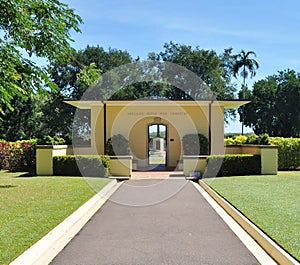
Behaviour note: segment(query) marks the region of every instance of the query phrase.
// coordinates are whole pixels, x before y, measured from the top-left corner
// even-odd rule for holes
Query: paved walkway
[[[126,181],[109,200],[93,217],[80,232],[54,260],[51,264],[131,264],[156,264],[184,264],[189,265],[196,264],[249,265],[260,264],[223,221],[191,183],[182,179],[168,179],[166,180],[134,180]]]

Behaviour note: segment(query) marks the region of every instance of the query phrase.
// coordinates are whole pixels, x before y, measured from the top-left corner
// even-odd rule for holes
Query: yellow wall
[[[131,151],[130,155],[139,160],[139,167],[147,166],[148,146],[148,125],[156,123],[166,124],[168,130],[167,148],[168,158],[167,165],[175,167],[182,155],[182,151],[181,140],[185,134],[196,133],[201,133],[209,139],[209,108],[207,104],[205,106],[191,105],[180,105],[174,101],[164,105],[147,104],[143,106],[140,101],[131,101],[125,106],[111,105],[107,104],[107,117],[106,122],[107,126],[106,135],[106,140],[114,135],[121,134],[129,139]],[[212,124],[211,128],[212,144],[212,154],[220,154],[224,153],[224,145],[223,141],[224,129],[223,113],[224,109],[213,105],[212,110]],[[104,129],[103,107],[95,106],[91,106],[92,144],[92,149],[96,149],[99,154],[104,153],[103,143]],[[169,140],[174,138],[174,142]],[[159,122],[156,121],[159,117]]]
[[[211,154],[223,154],[225,153],[224,146],[224,108],[216,104],[212,106],[211,121]]]
[[[53,161],[52,148],[50,149],[51,148],[45,149],[47,148],[41,148],[43,149],[36,148],[36,171],[37,175],[41,176],[46,175],[50,176],[53,175]]]
[[[132,157],[128,156],[123,156],[125,157],[119,157],[115,159],[111,158],[110,163],[110,174],[113,176],[122,176],[131,177],[132,171]]]
[[[160,118],[159,123],[166,125],[168,130],[167,149],[168,157],[167,166],[177,166],[178,161],[182,156],[181,140],[185,134],[199,132],[203,134],[207,137],[209,136],[208,119],[208,107],[190,106],[180,106],[176,103],[166,106],[139,106],[131,103],[126,106],[107,106],[107,139],[114,135],[121,134],[125,136],[130,142],[131,154],[134,158],[139,160],[139,167],[147,166],[148,146],[148,125],[155,123],[157,123],[157,118]],[[101,140],[102,136],[103,126],[99,121],[96,126],[95,137]],[[219,134],[222,139],[222,146],[223,144],[223,135]],[[175,141],[170,141],[171,138]],[[101,116],[101,113],[97,114]],[[223,126],[223,120],[221,125]]]

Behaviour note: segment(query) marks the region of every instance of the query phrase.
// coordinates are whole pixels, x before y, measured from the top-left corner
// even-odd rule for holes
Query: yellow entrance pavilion
[[[90,147],[84,148],[77,148],[77,154],[105,154],[105,145],[107,140],[114,135],[122,134],[129,141],[130,149],[130,154],[136,163],[137,168],[145,168],[149,166],[149,126],[156,125],[162,125],[166,128],[165,137],[165,166],[176,168],[183,155],[182,141],[183,135],[200,133],[207,137],[209,144],[209,154],[224,154],[224,111],[227,109],[234,109],[250,102],[249,101],[229,100],[231,101],[202,100],[198,101],[188,100],[177,101],[165,100],[127,100],[118,101],[114,100],[104,101],[68,101],[65,102],[79,109],[90,109],[91,117],[91,143]]]
[[[185,176],[189,176],[191,172],[204,174],[207,164],[207,155],[203,156],[184,155],[182,140],[185,135],[202,133],[208,140],[208,155],[231,154],[252,154],[261,156],[261,174],[277,174],[277,161],[278,151],[276,146],[243,145],[233,146],[224,146],[224,113],[226,109],[234,109],[249,103],[249,101],[229,100],[230,101],[202,100],[195,101],[191,100],[172,101],[168,100],[133,100],[83,101],[69,100],[65,102],[79,109],[90,109],[91,131],[89,146],[77,146],[74,140],[72,146],[37,146],[36,153],[37,164],[36,169],[38,175],[53,175],[53,157],[68,155],[100,155],[105,154],[107,140],[115,135],[121,135],[129,141],[129,155],[110,156],[110,175],[115,176],[124,176],[130,178],[133,170],[152,170],[152,164],[158,163],[167,169],[180,169]]]

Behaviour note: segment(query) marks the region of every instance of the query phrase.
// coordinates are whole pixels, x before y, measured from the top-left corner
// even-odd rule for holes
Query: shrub
[[[7,142],[3,140],[1,140],[0,143],[0,169],[3,169],[8,170],[9,168],[10,150],[10,146],[9,142]]]
[[[80,176],[103,177],[108,175],[109,169],[109,160],[110,162],[109,156],[99,155],[100,156],[93,155],[95,156],[78,156],[71,155],[67,156],[57,156],[53,157],[53,171],[54,175],[63,176]],[[79,167],[81,170],[80,172]]]
[[[209,150],[208,143],[208,139],[203,135],[199,133],[197,134],[188,134],[184,136],[182,140],[183,144],[183,149],[184,155],[204,155],[208,154],[208,148]]]
[[[36,162],[35,152],[36,140],[34,139],[32,140],[24,140],[15,142],[11,142],[1,141],[0,144],[0,158],[1,168],[12,171],[34,171]]]
[[[300,138],[292,138],[274,137],[270,137],[269,140],[270,144],[277,145],[278,147],[278,169],[280,170],[299,169],[300,165]]]
[[[108,139],[106,143],[106,154],[112,156],[124,155],[128,155],[129,153],[129,142],[123,135],[119,134],[117,135],[115,135]]]
[[[269,145],[269,135],[267,134],[255,135],[257,134],[251,134],[246,136],[244,135],[239,135],[231,137],[226,138],[224,142],[228,145],[233,145],[248,144],[267,145]]]
[[[65,139],[61,137],[56,135],[52,137],[53,136],[48,135],[42,138],[43,139],[38,139],[37,142],[37,144],[42,145],[62,145],[66,143]]]
[[[209,156],[207,159],[207,168],[204,174],[204,177],[227,176],[257,175],[261,173],[261,159],[259,155],[255,155],[241,154],[235,155],[229,154],[227,155],[221,155]]]

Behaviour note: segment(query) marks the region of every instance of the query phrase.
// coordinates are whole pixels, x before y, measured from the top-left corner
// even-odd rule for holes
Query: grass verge
[[[0,264],[7,264],[50,231],[78,208],[96,193],[87,183],[85,179],[81,177],[26,177],[21,173],[8,173],[0,170]],[[97,183],[97,189],[104,187],[110,180],[106,179],[98,179],[92,181]]]
[[[278,175],[262,176],[252,176],[230,177],[217,178],[212,181],[208,179],[204,181],[254,223],[280,245],[298,260],[300,260],[300,218],[300,171],[292,172],[279,172]]]

